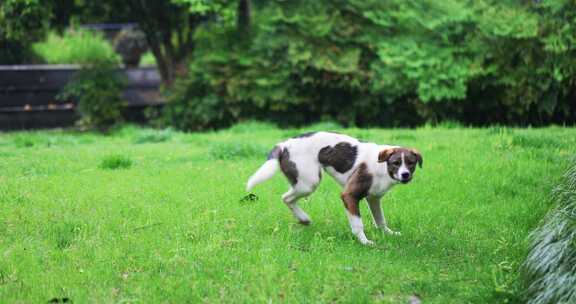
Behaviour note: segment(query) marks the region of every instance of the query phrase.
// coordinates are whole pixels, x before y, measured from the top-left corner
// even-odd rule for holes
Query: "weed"
[[[133,164],[132,160],[128,157],[124,155],[118,154],[113,154],[115,155],[110,155],[103,158],[99,165],[99,168],[104,169],[116,170],[117,169],[125,169],[130,168]]]
[[[270,149],[258,144],[242,142],[220,142],[214,143],[210,145],[209,154],[212,158],[220,160],[231,160],[247,158],[251,158],[262,159],[266,156]]]
[[[52,230],[54,235],[55,244],[56,248],[63,250],[69,248],[73,243],[80,233],[83,227],[77,223],[65,222],[63,223],[57,223],[53,226]]]
[[[169,129],[159,130],[146,130],[146,131],[139,134],[135,137],[133,141],[135,144],[152,143],[157,143],[169,141],[172,137],[173,133],[172,129],[167,128]]]
[[[14,139],[14,143],[16,147],[21,148],[29,148],[34,146],[38,144],[39,142],[36,138],[23,134],[24,135],[16,136]]]

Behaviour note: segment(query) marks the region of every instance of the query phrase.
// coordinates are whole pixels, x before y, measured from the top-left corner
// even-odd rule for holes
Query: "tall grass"
[[[119,62],[119,57],[114,51],[110,43],[104,39],[103,35],[99,32],[77,29],[65,31],[63,35],[52,32],[47,36],[46,40],[33,44],[33,51],[42,58],[46,63],[53,64],[89,64],[103,60],[110,61]]]
[[[533,232],[531,236],[532,242],[532,247],[525,265],[529,280],[528,297],[529,304],[576,303],[576,161],[566,175],[566,179],[564,183],[554,190],[555,209],[547,216],[542,226]]]

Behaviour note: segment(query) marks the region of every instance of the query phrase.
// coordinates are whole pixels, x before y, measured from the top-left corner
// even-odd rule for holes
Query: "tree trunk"
[[[238,17],[237,22],[237,28],[242,34],[246,34],[249,32],[250,26],[251,5],[251,1],[249,0],[240,0],[238,6],[237,13]]]

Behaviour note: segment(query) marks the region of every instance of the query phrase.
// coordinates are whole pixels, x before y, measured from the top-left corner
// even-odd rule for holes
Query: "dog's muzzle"
[[[399,181],[404,184],[406,184],[410,182],[412,178],[411,174],[407,172],[405,172],[401,174]]]

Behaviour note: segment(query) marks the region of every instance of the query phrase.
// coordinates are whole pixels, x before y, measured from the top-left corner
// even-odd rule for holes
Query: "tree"
[[[236,21],[212,23],[197,31],[194,58],[189,67],[190,76],[177,86],[167,112],[170,121],[185,129],[221,127],[243,119],[278,119],[282,123],[300,124],[327,117],[349,125],[413,125],[424,121],[459,120],[477,124],[498,123],[541,124],[553,121],[569,123],[575,121],[576,72],[574,34],[574,0],[527,1],[393,0],[292,0],[288,1],[254,1],[252,16],[239,13]],[[244,29],[245,20],[249,20],[249,38],[236,34]],[[249,7],[250,3],[239,3],[237,7]]]
[[[182,0],[165,1],[149,0],[129,0],[125,2],[131,13],[131,19],[137,22],[145,34],[149,46],[156,59],[159,71],[164,85],[170,88],[178,74],[184,74],[186,67],[186,60],[194,49],[194,34],[199,25],[209,19],[219,6],[214,4],[210,5],[204,1]]]
[[[0,64],[9,64],[20,63],[31,56],[28,47],[31,42],[42,37],[48,26],[51,15],[50,2],[41,0],[5,0],[0,3]]]

